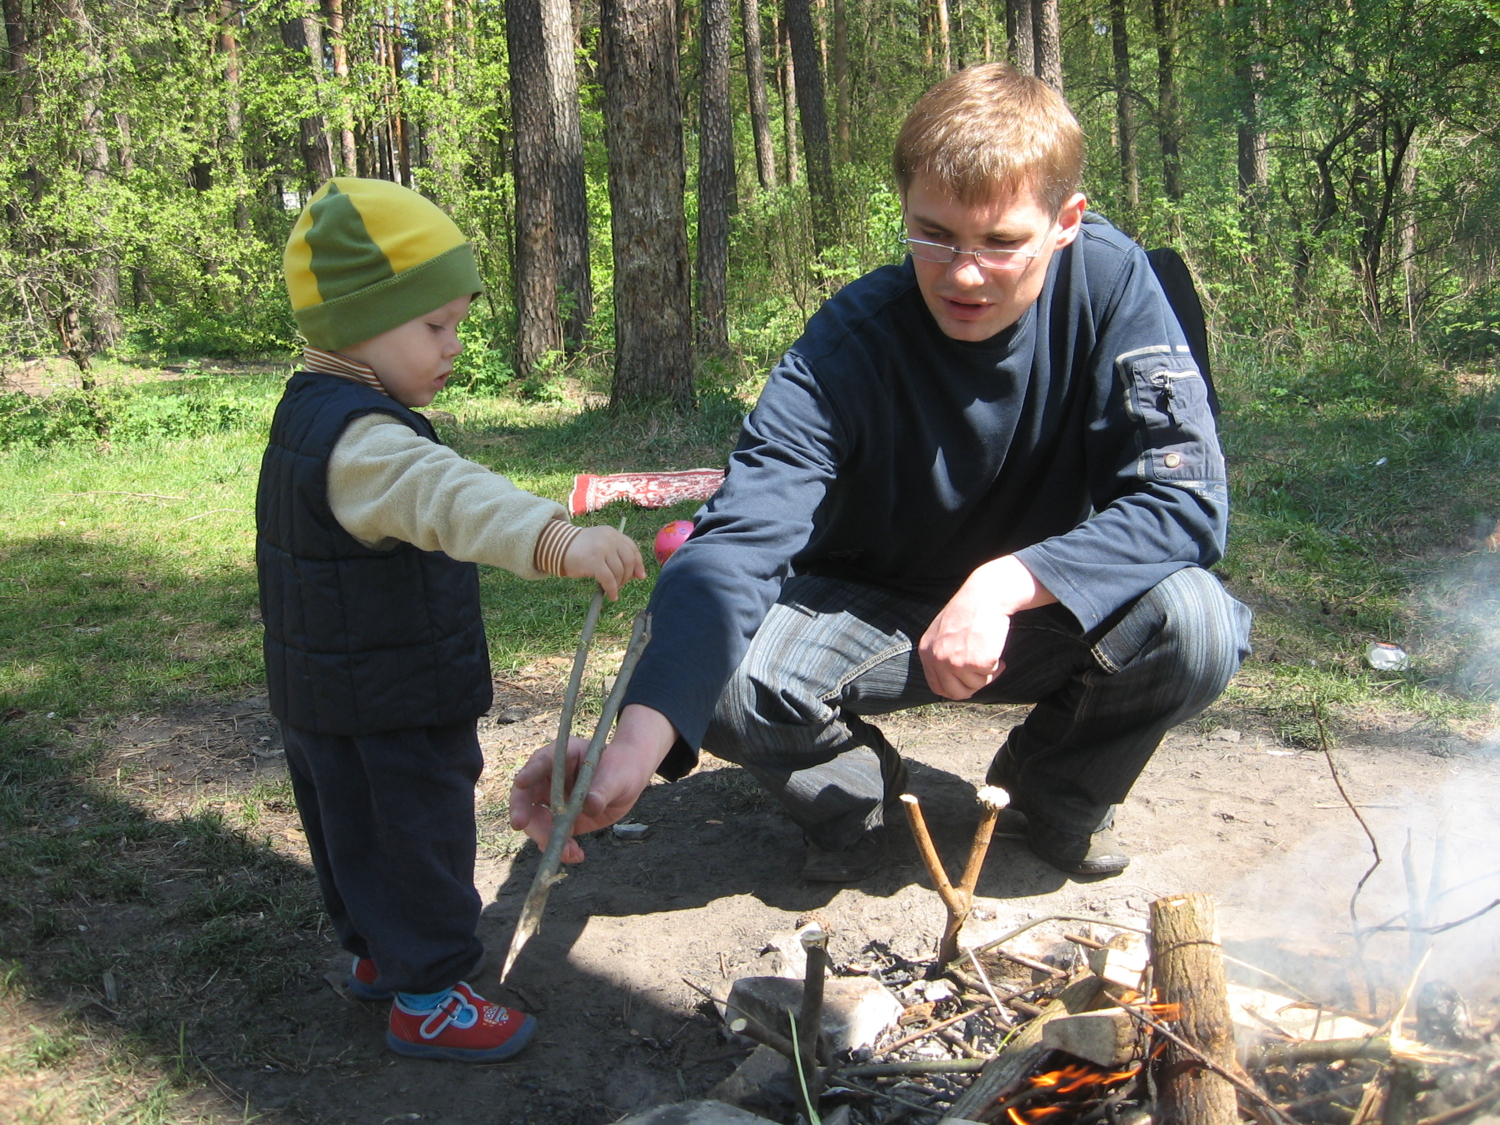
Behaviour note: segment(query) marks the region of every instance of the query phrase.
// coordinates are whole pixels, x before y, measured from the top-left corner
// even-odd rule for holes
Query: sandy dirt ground
[[[554,889],[541,932],[527,947],[506,989],[494,980],[539,858],[534,846],[517,849],[502,820],[500,774],[554,734],[558,699],[529,685],[502,685],[498,703],[480,732],[491,771],[480,787],[482,845],[476,883],[485,903],[480,935],[494,954],[481,991],[535,1013],[541,1024],[535,1044],[509,1064],[477,1068],[399,1060],[383,1048],[385,1006],[355,1003],[339,987],[348,962],[325,936],[311,958],[320,966],[294,978],[280,996],[185,1044],[217,1084],[203,1096],[203,1109],[274,1122],[469,1122],[493,1125],[597,1125],[646,1107],[705,1095],[746,1053],[724,1039],[697,986],[722,996],[736,976],[754,971],[767,940],[814,916],[832,933],[831,960],[845,966],[876,942],[913,961],[931,960],[944,914],[903,824],[895,827],[890,867],[858,885],[838,889],[800,881],[801,834],[739,769],[712,762],[683,782],[651,786],[630,818],[650,827],[642,840],[625,842],[606,832],[585,841],[589,859]],[[1078,882],[1044,865],[1019,843],[996,840],[981,878],[976,924],[997,933],[1029,919],[1063,913],[1140,924],[1152,899],[1184,890],[1213,892],[1230,953],[1334,1002],[1357,1006],[1367,977],[1389,993],[1403,981],[1408,937],[1396,932],[1368,941],[1363,971],[1353,965],[1350,895],[1373,859],[1369,841],[1335,785],[1323,752],[1286,746],[1249,716],[1222,707],[1170,734],[1121,812],[1118,831],[1136,861],[1118,878]],[[1408,868],[1425,895],[1441,834],[1444,895],[1433,904],[1432,921],[1455,920],[1500,896],[1500,823],[1490,796],[1500,787],[1500,753],[1412,718],[1346,719],[1332,730],[1346,787],[1377,840],[1382,860],[1356,905],[1361,926],[1380,923],[1406,908]],[[131,763],[139,797],[165,814],[216,787],[230,793],[285,776],[277,733],[260,699],[227,708],[134,719],[112,731],[104,775]],[[953,868],[962,863],[977,815],[974,792],[996,747],[1023,710],[954,705],[886,719],[883,725],[906,756],[939,848]],[[1476,1004],[1500,997],[1500,909],[1437,938],[1431,973],[1454,982]],[[305,846],[289,805],[260,826],[278,853],[305,866]],[[131,918],[86,919],[129,947]],[[133,924],[148,927],[158,909],[143,910]],[[127,966],[117,973],[122,991],[132,988]]]

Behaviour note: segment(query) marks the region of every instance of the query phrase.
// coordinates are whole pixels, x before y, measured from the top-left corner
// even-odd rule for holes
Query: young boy
[[[448,216],[417,193],[384,181],[340,178],[323,185],[303,212],[287,243],[283,267],[294,313],[309,346],[276,411],[258,485],[257,553],[270,706],[282,726],[291,778],[322,895],[343,947],[355,957],[349,989],[364,1000],[393,999],[386,1044],[402,1056],[493,1062],[521,1051],[536,1030],[533,1017],[484,1000],[465,982],[485,953],[476,936],[474,785],[483,769],[475,722],[492,704],[492,686],[475,563],[485,562],[533,579],[548,574],[597,580],[612,600],[624,582],[645,576],[637,545],[611,527],[572,528],[561,505],[530,494],[444,446],[417,408],[427,406],[448,379],[462,347],[456,329],[481,285],[471,247]]]

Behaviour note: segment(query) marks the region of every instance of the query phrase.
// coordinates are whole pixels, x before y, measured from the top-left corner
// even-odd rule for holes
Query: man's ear
[[[1075,193],[1059,209],[1057,219],[1059,230],[1054,248],[1060,249],[1068,245],[1077,237],[1087,205],[1087,197],[1081,193]]]

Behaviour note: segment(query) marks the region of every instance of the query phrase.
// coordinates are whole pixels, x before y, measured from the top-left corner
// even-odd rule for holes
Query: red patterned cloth
[[[723,482],[725,471],[718,469],[695,469],[680,471],[625,473],[598,476],[582,474],[576,476],[569,503],[571,513],[575,515],[597,510],[615,501],[626,500],[642,508],[662,508],[687,500],[705,500],[712,496]]]

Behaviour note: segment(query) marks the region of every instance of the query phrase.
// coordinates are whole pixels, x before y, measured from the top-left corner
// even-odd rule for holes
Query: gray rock
[[[828,979],[825,983],[821,1028],[834,1052],[872,1045],[886,1029],[894,1025],[904,1009],[894,995],[876,980],[866,977]],[[801,981],[772,977],[743,977],[732,986],[725,1015],[726,1026],[743,1016],[785,1035],[790,1034],[786,1011],[800,1012],[803,986]]]
[[[792,1093],[793,1072],[790,1062],[783,1056],[768,1046],[758,1045],[733,1073],[708,1091],[709,1098],[739,1106],[772,1104],[783,1093],[789,1097]]]

